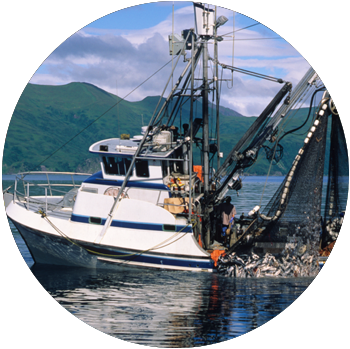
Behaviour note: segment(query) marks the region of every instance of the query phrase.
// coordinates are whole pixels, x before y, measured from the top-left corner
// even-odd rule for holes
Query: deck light
[[[216,22],[216,28],[218,28],[226,23],[229,20],[224,16],[223,15],[219,17],[218,18]]]

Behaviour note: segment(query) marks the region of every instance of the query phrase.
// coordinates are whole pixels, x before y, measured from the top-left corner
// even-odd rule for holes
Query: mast
[[[225,24],[227,20],[227,18],[221,15],[219,19],[216,19],[216,10],[208,8],[209,7],[199,3],[194,3],[195,18],[197,35],[201,38],[201,45],[203,53],[203,75],[201,97],[202,95],[202,143],[203,165],[203,189],[204,198],[209,197],[209,139],[209,91],[208,68],[209,63],[208,44],[209,40],[214,39],[215,49],[215,64],[217,64],[217,40],[216,35],[218,26]],[[205,204],[206,200],[202,201],[202,229],[205,248],[208,248],[210,244],[210,213],[212,208]],[[217,67],[215,73],[216,77],[216,84],[213,86],[216,87],[217,121],[217,125],[219,124],[218,115],[219,111],[218,106],[218,89],[217,76],[218,74]],[[219,138],[219,134],[217,134],[217,138]],[[218,126],[217,127],[217,131],[219,131]]]
[[[205,196],[209,190],[209,119],[208,96],[209,90],[208,92],[209,87],[208,80],[208,50],[207,39],[205,38],[202,43],[203,47],[203,83],[202,100],[203,112],[202,110],[203,124],[203,169],[204,191]]]
[[[218,76],[219,72],[218,71],[218,53],[217,26],[215,26],[214,45],[214,53],[215,75],[215,83],[216,99],[215,97],[216,105],[216,132],[217,154],[217,169],[221,168],[220,167],[220,130],[219,107],[219,81]],[[217,20],[217,6],[215,6],[215,23]]]

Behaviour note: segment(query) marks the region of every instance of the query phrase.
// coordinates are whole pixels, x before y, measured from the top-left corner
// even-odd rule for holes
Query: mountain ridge
[[[159,100],[160,96],[150,96],[136,102],[129,102],[90,83],[78,82],[74,82],[60,86],[27,84],[17,104],[11,119],[6,138],[3,157],[3,173],[8,174],[20,171],[40,170],[43,166],[47,169],[55,171],[86,171],[91,172],[98,169],[98,161],[96,157],[88,152],[89,146],[95,142],[103,139],[120,137],[123,133],[132,135],[140,134],[142,122],[147,125]],[[246,117],[228,108],[220,107],[220,147],[225,157],[243,134],[257,117]],[[298,142],[285,139],[285,158],[273,169],[272,174],[285,174],[288,164],[300,147],[302,143],[303,136],[295,136]],[[261,155],[251,174],[266,174],[269,164]],[[304,110],[290,124],[290,129],[306,115]],[[195,113],[194,117],[200,117],[201,111],[201,103],[196,101]],[[189,103],[182,106],[184,114],[189,113]],[[215,106],[211,105],[210,109],[215,115]]]

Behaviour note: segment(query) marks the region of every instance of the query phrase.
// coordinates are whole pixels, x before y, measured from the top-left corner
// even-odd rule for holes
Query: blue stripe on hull
[[[165,266],[169,266],[185,268],[211,269],[214,267],[214,263],[209,257],[204,260],[186,257],[178,258],[174,256],[170,257],[169,255],[156,255],[139,253],[130,251],[128,252],[115,249],[97,248],[95,244],[95,246],[86,246],[89,250],[98,253],[97,256],[106,257],[120,261],[124,261],[127,265],[128,262],[145,263],[160,267]],[[89,252],[93,254],[95,253]]]
[[[186,268],[191,269],[195,268],[199,270],[204,269],[214,269],[214,263],[210,258],[202,257],[192,258],[188,256],[165,255],[149,252],[145,254],[137,251],[113,248],[109,246],[103,246],[92,243],[88,243],[77,240],[72,240],[75,244],[71,242],[63,237],[50,234],[35,230],[15,222],[13,222],[26,243],[31,254],[35,262],[43,264],[68,265],[92,268],[111,268],[110,263],[103,263],[97,257],[107,258],[111,261],[120,262],[118,263],[113,263],[113,267],[124,266],[132,266],[132,263],[145,263],[152,267],[159,268],[166,267],[176,269],[180,268],[186,270]]]
[[[113,220],[110,226],[124,228],[141,230],[145,230],[164,231],[164,225],[173,226],[170,224],[160,224],[140,222],[133,222],[127,221]],[[71,221],[75,222],[84,223],[90,223],[90,217],[82,215],[72,214]],[[188,233],[192,232],[192,226],[176,225],[174,230],[165,230],[172,232],[184,232]],[[106,220],[105,218],[101,218],[101,225],[105,224]]]

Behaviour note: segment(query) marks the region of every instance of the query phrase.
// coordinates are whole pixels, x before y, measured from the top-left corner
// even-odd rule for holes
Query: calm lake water
[[[167,271],[141,271],[126,269],[113,272],[84,269],[33,265],[33,261],[27,248],[13,224],[10,222],[11,231],[23,258],[34,275],[51,296],[69,312],[87,324],[106,334],[129,342],[159,347],[194,347],[222,342],[240,336],[257,328],[275,317],[295,301],[312,282],[312,278],[286,279],[234,279],[214,274]],[[231,193],[238,214],[246,213],[260,203],[262,188],[265,184],[265,177],[247,177],[239,196],[234,192]],[[266,204],[281,182],[283,177],[270,177],[262,201],[262,207]],[[12,184],[4,177],[3,189]]]

